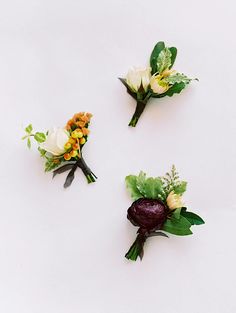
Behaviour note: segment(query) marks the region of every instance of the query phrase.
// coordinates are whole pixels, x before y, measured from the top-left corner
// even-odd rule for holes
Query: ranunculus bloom
[[[157,94],[162,94],[166,92],[169,88],[169,87],[168,83],[166,83],[162,81],[161,82],[161,78],[160,75],[153,75],[150,80],[150,85],[153,92]]]
[[[140,88],[142,84],[142,86],[145,92],[146,92],[150,83],[151,73],[151,68],[147,67],[149,68],[134,68],[130,70],[129,71],[126,77],[126,83],[128,84],[132,91],[137,92]]]
[[[181,195],[175,194],[174,191],[171,191],[168,196],[167,199],[167,204],[170,210],[172,210],[183,207],[183,205],[184,205],[182,200]]]
[[[56,156],[62,155],[65,151],[65,147],[64,147],[67,142],[69,138],[69,135],[65,129],[61,128],[54,128],[50,130],[47,136],[46,141],[41,144],[41,148],[52,154]]]
[[[127,217],[129,219],[133,225],[138,226],[142,229],[149,231],[160,229],[163,224],[166,220],[167,216],[167,210],[164,203],[162,201],[154,199],[141,198],[141,199],[136,200],[130,207],[127,212],[128,212]]]

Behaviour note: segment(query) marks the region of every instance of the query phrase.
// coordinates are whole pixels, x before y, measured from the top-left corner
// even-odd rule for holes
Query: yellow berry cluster
[[[65,145],[66,153],[64,154],[64,158],[65,160],[69,160],[72,158],[80,158],[81,152],[80,154],[81,148],[85,143],[86,143],[88,134],[89,134],[89,130],[88,128],[92,114],[83,112],[79,112],[81,113],[77,113],[67,122],[66,126],[66,130],[70,133],[70,137],[68,141]]]

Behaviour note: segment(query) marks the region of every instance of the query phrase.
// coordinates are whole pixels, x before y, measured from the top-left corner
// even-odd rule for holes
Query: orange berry
[[[86,139],[83,137],[84,138],[80,138],[80,144],[83,145],[86,143]]]
[[[65,153],[67,154],[64,154],[64,159],[66,160],[70,160],[71,159],[71,155],[69,153]]]
[[[85,126],[85,122],[81,121],[80,121],[75,124],[80,127],[81,127],[81,128]]]
[[[64,147],[67,151],[68,150],[71,148],[71,143],[69,142],[67,142]]]
[[[76,143],[76,140],[73,138],[69,138],[68,142],[72,145]]]
[[[89,130],[88,128],[82,128],[82,131],[84,136],[88,135],[90,131]]]
[[[78,143],[75,143],[73,146],[74,151],[75,150],[78,150],[80,147]],[[81,139],[80,138],[80,140],[81,140]]]
[[[77,150],[72,150],[70,153],[71,158],[72,157],[76,157],[78,154]]]

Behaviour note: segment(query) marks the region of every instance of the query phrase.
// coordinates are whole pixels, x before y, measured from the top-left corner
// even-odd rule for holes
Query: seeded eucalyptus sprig
[[[161,236],[168,237],[166,232],[176,235],[183,236],[192,234],[191,227],[194,225],[200,225],[205,223],[202,218],[196,214],[188,211],[183,202],[182,196],[186,190],[187,182],[181,181],[174,165],[170,171],[165,176],[153,178],[154,177],[146,177],[145,173],[141,172],[138,176],[132,175],[126,176],[126,184],[134,203],[129,207],[127,217],[133,225],[139,227],[136,239],[125,256],[128,259],[136,261],[139,256],[141,260],[145,251],[143,250],[145,241],[150,237],[155,236]]]
[[[86,164],[82,155],[82,150],[88,139],[89,129],[88,129],[92,115],[89,113],[81,112],[76,114],[69,120],[64,128],[53,128],[46,133],[39,132],[33,133],[33,128],[30,123],[25,129],[26,134],[22,139],[27,141],[27,146],[31,148],[31,138],[34,138],[38,144],[38,150],[42,158],[45,158],[45,170],[46,172],[54,170],[53,173],[53,177],[59,174],[69,171],[64,186],[66,188],[70,186],[74,178],[74,175],[77,168],[81,169],[86,178],[88,183],[94,183],[97,177]]]
[[[174,47],[167,48],[164,42],[158,42],[155,46],[150,57],[150,66],[143,68],[134,68],[130,70],[125,78],[119,78],[126,88],[128,93],[137,101],[136,109],[132,118],[129,124],[129,126],[135,127],[150,98],[161,98],[166,96],[170,97],[181,92],[192,80],[185,75],[174,70],[172,70],[177,54],[177,49]]]

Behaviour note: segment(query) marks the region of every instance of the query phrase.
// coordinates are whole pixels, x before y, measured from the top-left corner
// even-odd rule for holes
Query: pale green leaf
[[[157,71],[158,73],[162,73],[162,72],[170,67],[172,62],[171,57],[171,52],[168,48],[164,48],[159,54],[157,60]]]
[[[34,139],[39,143],[41,143],[45,141],[46,139],[46,135],[44,133],[36,132],[34,136]]]
[[[25,129],[25,130],[29,135],[31,133],[33,128],[32,129],[32,124],[29,124]]]
[[[174,189],[173,187],[175,193],[178,194],[182,195],[186,190],[187,186],[187,182],[185,181],[181,181],[180,183],[175,186],[174,185]]]
[[[27,145],[30,150],[31,147],[31,141],[29,137],[27,140]]]
[[[163,79],[166,83],[173,85],[176,83],[179,83],[184,82],[182,83],[187,84],[193,79],[188,78],[186,75],[179,73],[174,73],[170,75]]]

